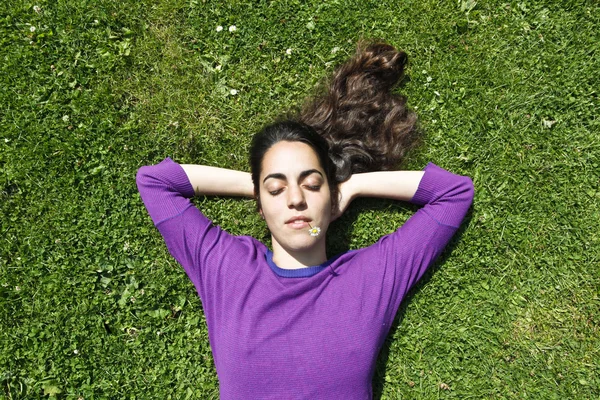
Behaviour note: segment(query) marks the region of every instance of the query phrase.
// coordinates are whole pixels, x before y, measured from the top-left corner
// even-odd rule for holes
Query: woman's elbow
[[[146,165],[148,166],[143,166],[139,168],[136,174],[136,183],[138,187],[151,186],[158,184],[161,180],[157,170],[156,165]]]
[[[470,204],[472,204],[474,197],[474,184],[471,178],[467,176],[463,176],[462,182],[461,185],[461,191],[465,200],[466,201]]]

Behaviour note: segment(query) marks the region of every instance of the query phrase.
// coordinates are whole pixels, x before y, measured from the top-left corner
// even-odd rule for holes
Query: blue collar
[[[341,254],[331,258],[325,262],[319,265],[306,267],[297,269],[284,269],[279,267],[274,263],[273,258],[273,254],[271,250],[267,250],[266,255],[266,260],[269,266],[273,271],[276,274],[281,277],[292,278],[297,278],[310,277],[315,275],[325,269],[329,267],[331,263],[337,259]]]

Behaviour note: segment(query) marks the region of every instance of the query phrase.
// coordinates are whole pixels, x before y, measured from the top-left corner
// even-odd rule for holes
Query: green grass
[[[141,203],[133,181],[137,168],[170,156],[181,163],[202,163],[247,170],[246,154],[252,133],[311,94],[316,83],[352,53],[359,37],[380,37],[409,53],[409,80],[401,89],[420,116],[427,143],[405,168],[420,169],[428,161],[473,178],[477,191],[471,215],[449,249],[404,302],[381,355],[374,380],[375,396],[387,399],[477,398],[592,399],[600,397],[600,124],[599,119],[600,7],[596,1],[291,1],[252,2],[195,0],[129,1],[8,1],[0,5],[0,351],[0,398],[217,398],[218,386],[200,302],[191,284],[167,251]],[[414,212],[414,207],[386,201],[357,201],[331,231],[331,252],[366,246],[397,227]],[[197,204],[216,223],[234,234],[249,234],[269,242],[267,233],[250,200],[199,199]]]

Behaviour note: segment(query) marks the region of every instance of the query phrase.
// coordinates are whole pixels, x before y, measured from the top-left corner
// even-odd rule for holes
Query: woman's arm
[[[215,302],[215,298],[223,294],[223,290],[213,290],[224,282],[231,282],[239,276],[239,258],[247,259],[252,253],[257,258],[259,253],[254,250],[259,242],[247,236],[232,236],[211,222],[189,199],[196,195],[213,194],[244,195],[251,193],[249,175],[241,172],[214,169],[195,165],[183,167],[168,157],[158,164],[140,167],[136,176],[136,181],[140,195],[155,225],[163,237],[169,251],[182,266],[196,287],[206,307]],[[246,185],[238,183],[246,178]]]
[[[374,284],[364,284],[365,287],[376,288],[380,285],[380,294],[377,299],[389,299],[381,302],[385,308],[379,312],[385,316],[386,324],[391,324],[401,301],[407,293],[423,275],[427,269],[442,252],[459,228],[473,201],[474,191],[472,180],[468,177],[451,173],[429,162],[423,172],[416,173],[388,172],[375,174],[367,181],[349,181],[348,196],[364,193],[409,201],[413,204],[421,206],[408,220],[392,233],[383,236],[375,244],[364,249],[357,257],[362,257],[356,262],[370,266],[365,274],[365,279],[374,279]],[[397,177],[397,182],[387,181],[388,176]]]
[[[354,174],[344,185],[349,185],[348,191],[352,199],[359,197],[369,197],[388,198],[397,200],[410,201],[416,192],[425,171],[381,171],[368,173]]]
[[[202,165],[180,164],[186,174],[193,188],[196,195],[210,195],[233,196],[253,197],[254,191],[250,173],[239,171]]]
[[[371,197],[386,198],[405,201],[410,201],[413,197],[417,190],[425,171],[382,171],[375,172],[355,174],[347,181],[342,183],[339,190],[340,194],[339,209],[335,217],[339,217],[353,200],[358,197]]]

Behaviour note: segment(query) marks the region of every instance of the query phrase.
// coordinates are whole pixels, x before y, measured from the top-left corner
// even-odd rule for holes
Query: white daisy
[[[310,236],[315,237],[319,236],[319,235],[321,231],[320,227],[314,226],[316,227],[312,227],[309,222],[309,228],[310,226],[309,232]]]

